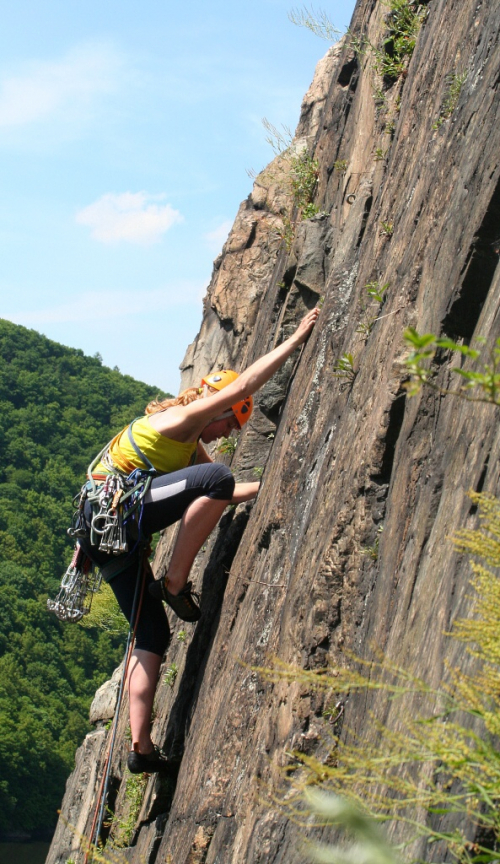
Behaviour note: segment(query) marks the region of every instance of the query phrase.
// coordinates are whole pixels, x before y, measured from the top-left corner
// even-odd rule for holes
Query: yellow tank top
[[[169,473],[186,467],[194,462],[197,446],[197,442],[182,443],[166,437],[153,429],[149,420],[147,415],[133,422],[132,433],[135,442],[157,471],[162,474]],[[130,441],[127,427],[110,442],[109,454],[114,464],[122,471],[129,473],[136,468],[146,468],[135,451]],[[105,468],[100,462],[92,473],[107,473]]]

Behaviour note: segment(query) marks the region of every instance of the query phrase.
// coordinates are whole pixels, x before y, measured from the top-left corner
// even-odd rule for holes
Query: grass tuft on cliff
[[[500,761],[497,743],[500,737],[500,500],[485,494],[470,493],[480,517],[479,529],[458,531],[454,541],[459,551],[471,555],[475,598],[474,616],[456,622],[450,637],[467,643],[472,672],[455,666],[448,669],[447,679],[437,689],[380,654],[372,663],[351,657],[351,668],[339,668],[318,673],[276,663],[272,670],[260,670],[268,679],[296,681],[326,693],[335,709],[324,713],[335,715],[331,728],[331,746],[325,759],[295,752],[295,762],[289,769],[294,794],[287,794],[283,806],[293,819],[300,818],[310,829],[313,810],[305,804],[304,791],[314,785],[344,797],[377,822],[402,823],[411,828],[412,840],[424,837],[428,845],[427,861],[432,861],[434,844],[440,843],[439,861],[444,853],[461,864],[494,864],[500,857]],[[368,722],[378,730],[378,743],[370,743],[350,730],[346,736],[336,724],[342,715],[342,702],[348,694],[378,690],[387,696],[387,705],[397,700],[398,721],[389,726],[372,715]]]

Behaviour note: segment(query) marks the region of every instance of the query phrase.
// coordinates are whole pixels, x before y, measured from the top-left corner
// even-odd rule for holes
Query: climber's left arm
[[[231,504],[237,504],[252,500],[257,496],[260,486],[260,482],[250,482],[246,483],[236,483],[233,496],[231,500]]]

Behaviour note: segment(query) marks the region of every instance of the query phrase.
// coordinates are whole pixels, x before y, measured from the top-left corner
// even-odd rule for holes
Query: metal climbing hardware
[[[114,464],[109,455],[110,446],[115,439],[107,444],[90,465],[87,472],[87,480],[73,500],[76,507],[68,534],[76,540],[73,558],[61,581],[61,587],[55,599],[47,601],[47,608],[63,621],[77,621],[90,612],[93,594],[99,590],[102,577],[77,541],[84,538],[92,546],[109,555],[125,555],[130,552],[128,538],[134,542],[134,549],[142,544],[141,529],[142,504],[156,471],[151,463],[137,446],[132,434],[133,422],[126,431],[135,451],[146,467],[134,470],[128,475],[120,471]],[[93,472],[99,463],[103,465],[106,473],[99,477],[98,483]]]
[[[91,561],[77,542],[71,562],[62,579],[60,590],[54,600],[47,599],[47,609],[53,612],[61,621],[76,622],[90,612],[93,595],[99,590],[101,579],[99,571],[95,570]]]
[[[156,472],[152,464],[137,446],[132,434],[133,422],[127,429],[127,434],[135,451],[145,466],[144,470],[137,468],[127,475],[116,467],[109,456],[111,442],[101,451],[88,468],[87,475],[88,479],[74,500],[77,506],[68,534],[73,537],[88,537],[90,533],[90,543],[106,554],[122,555],[128,551],[127,529],[132,536],[140,534],[140,512],[143,499]],[[103,482],[97,483],[93,471],[99,463],[104,466],[106,473],[98,478]],[[85,505],[88,500],[91,511],[90,532],[85,515]]]
[[[99,543],[99,551],[114,554],[121,554],[128,551],[124,515],[124,507],[120,505],[120,499],[125,498],[122,478],[115,474],[110,474],[99,489],[97,498],[98,510],[93,513],[90,532],[92,545]]]

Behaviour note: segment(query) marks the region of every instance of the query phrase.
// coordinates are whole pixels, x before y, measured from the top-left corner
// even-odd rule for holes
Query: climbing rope
[[[88,845],[83,864],[88,864],[89,858],[93,851],[97,847],[102,828],[111,773],[111,767],[121,706],[136,634],[137,626],[141,610],[147,571],[149,566],[146,548],[140,559],[129,629],[124,656],[124,664],[118,694],[116,707],[103,766],[103,772],[97,798],[93,821],[88,840]]]

